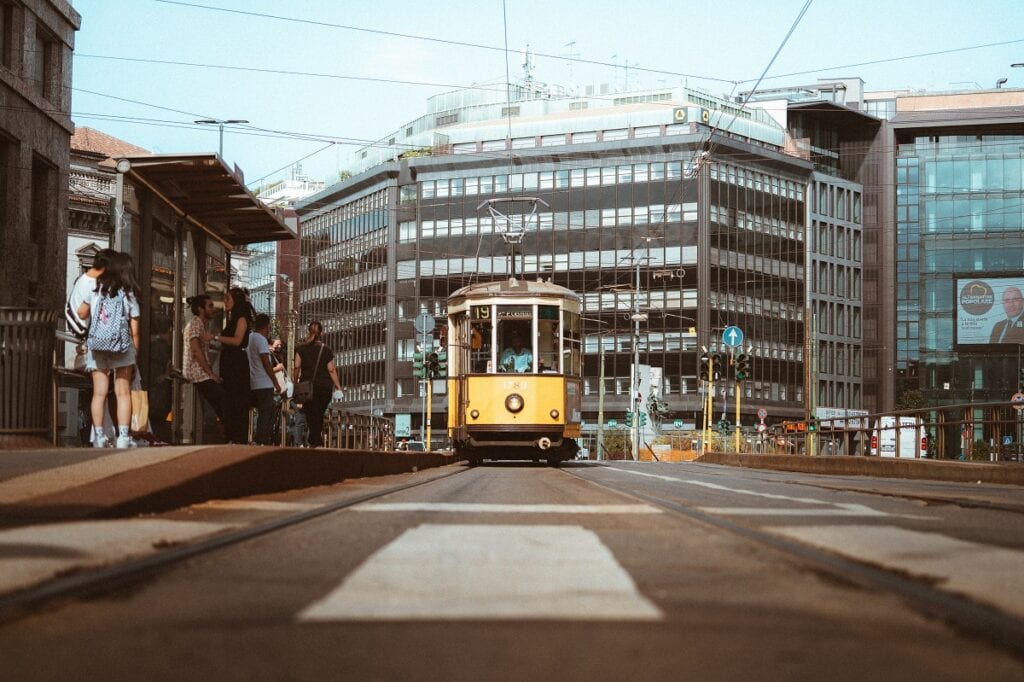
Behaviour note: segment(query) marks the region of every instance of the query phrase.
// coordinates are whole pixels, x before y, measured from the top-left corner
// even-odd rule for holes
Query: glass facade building
[[[967,343],[957,334],[958,280],[1024,277],[1024,131],[1018,122],[1016,131],[992,124],[974,125],[962,120],[959,125],[940,128],[917,126],[896,130],[896,308],[895,361],[897,398],[909,391],[921,391],[930,405],[1004,401],[1019,388],[1020,347]]]

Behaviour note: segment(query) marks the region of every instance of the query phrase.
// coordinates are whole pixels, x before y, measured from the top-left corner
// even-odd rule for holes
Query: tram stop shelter
[[[151,429],[158,439],[171,443],[213,442],[213,433],[205,433],[217,423],[204,409],[193,388],[179,376],[184,348],[182,332],[192,315],[184,300],[191,296],[207,292],[219,306],[228,287],[238,285],[241,254],[232,255],[232,251],[251,243],[297,239],[298,222],[261,203],[246,187],[239,167],[228,167],[219,155],[209,153],[184,155],[135,155],[118,158],[113,222],[115,226],[114,248],[132,253],[142,289],[141,350],[139,363],[143,385],[149,395]],[[223,309],[211,324],[211,332],[223,326]]]

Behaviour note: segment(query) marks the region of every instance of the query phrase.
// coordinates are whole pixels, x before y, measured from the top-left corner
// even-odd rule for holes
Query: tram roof
[[[549,281],[504,278],[499,280],[472,284],[458,289],[449,296],[449,301],[462,298],[513,297],[533,296],[566,298],[579,302],[581,297],[575,292],[567,288],[554,284]]]

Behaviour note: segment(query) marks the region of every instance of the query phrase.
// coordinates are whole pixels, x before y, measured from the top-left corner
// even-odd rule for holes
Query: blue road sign
[[[737,347],[742,344],[744,337],[743,331],[738,327],[733,325],[725,328],[722,338],[726,346],[733,347]]]

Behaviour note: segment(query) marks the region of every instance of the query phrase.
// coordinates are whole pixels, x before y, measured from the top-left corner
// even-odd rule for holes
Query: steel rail
[[[845,557],[707,513],[674,501],[641,492],[629,486],[621,489],[605,482],[594,481],[562,467],[561,471],[609,491],[633,497],[779,551],[862,588],[881,590],[901,597],[918,612],[929,618],[941,621],[961,632],[1000,647],[1024,660],[1024,619],[975,601],[966,596],[938,589],[924,581],[872,564]],[[595,465],[602,468],[610,465]]]
[[[27,616],[40,608],[61,600],[94,596],[111,592],[124,586],[155,575],[172,566],[190,558],[206,554],[284,529],[384,496],[418,487],[468,471],[465,467],[440,476],[395,486],[324,505],[313,509],[297,512],[235,530],[228,531],[191,543],[167,548],[156,553],[97,569],[86,569],[81,572],[59,577],[42,584],[0,596],[0,624],[6,624]]]

